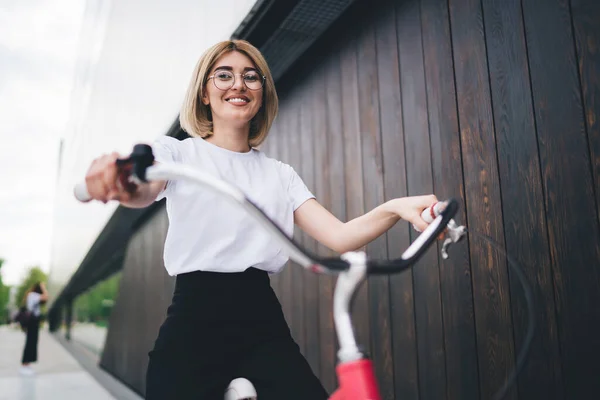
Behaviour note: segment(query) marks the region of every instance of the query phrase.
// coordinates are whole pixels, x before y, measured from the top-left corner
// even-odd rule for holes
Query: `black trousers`
[[[36,362],[37,360],[37,351],[39,335],[39,329],[40,321],[39,317],[32,316],[27,326],[25,347],[24,348],[22,358],[22,364]]]
[[[149,363],[146,376],[146,400],[224,399],[224,390],[233,378],[243,377],[251,381],[256,388],[259,400],[308,400],[325,400],[328,395],[299,350],[291,335],[278,300],[270,285],[268,274],[263,271],[251,268],[242,273],[194,272],[177,276],[174,296],[165,321],[161,327],[153,349],[149,354]]]

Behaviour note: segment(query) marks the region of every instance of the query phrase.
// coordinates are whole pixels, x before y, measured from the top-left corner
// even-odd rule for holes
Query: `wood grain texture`
[[[539,147],[551,260],[553,265],[558,331],[561,347],[562,370],[567,398],[584,398],[593,393],[600,393],[600,382],[590,368],[600,356],[600,307],[600,269],[592,266],[598,266],[600,258],[600,237],[597,218],[595,218],[596,206],[580,85],[569,3],[564,0],[552,0],[541,3],[529,0],[523,0],[523,8]]]
[[[405,142],[405,133],[403,125],[403,112],[400,88],[400,67],[398,57],[398,46],[396,32],[396,22],[393,4],[388,2],[387,14],[380,17],[376,30],[376,38],[378,86],[384,174],[385,196],[386,200],[407,196]],[[417,339],[415,324],[412,269],[403,273],[390,276],[390,309],[392,321],[392,343],[394,362],[394,388],[396,398],[419,399],[419,365],[417,361]],[[405,221],[399,221],[387,234],[387,255],[391,259],[399,258],[404,250],[410,245],[409,226]]]
[[[289,163],[291,149],[290,148],[290,122],[294,111],[290,108],[284,108],[286,107],[280,109],[279,119],[278,155],[278,159],[285,163]],[[288,324],[291,327],[293,319],[293,296],[291,272],[291,261],[287,261],[285,268],[279,273],[281,295],[280,300],[285,317]]]
[[[291,325],[293,328],[293,335],[299,346],[302,353],[305,354],[306,348],[305,319],[304,278],[303,268],[291,260],[289,267],[292,285],[292,299],[291,303],[293,309]],[[292,109],[289,117],[290,119],[287,130],[287,134],[289,135],[288,142],[290,148],[289,157],[289,165],[298,173],[301,169],[301,163],[302,155],[298,150],[300,147],[300,111]],[[299,229],[295,229],[294,240],[301,244],[301,238],[296,234]],[[287,96],[295,97],[297,91],[297,87],[296,90],[292,89],[292,93]]]
[[[145,378],[148,361],[148,352],[152,349],[160,327],[166,316],[166,311],[171,302],[175,279],[167,274],[163,264],[163,251],[168,220],[164,209],[155,214],[132,237],[127,248],[122,276],[117,297],[110,317],[105,345],[100,362],[100,366],[119,378],[141,395],[145,395]]]
[[[279,158],[279,153],[281,130],[282,130],[279,115],[278,115],[272,124],[270,133],[266,140],[263,144],[263,149],[269,157],[277,159]],[[270,276],[270,284],[273,289],[279,300],[282,296],[281,286],[282,278],[282,274],[278,273]]]
[[[342,82],[341,95],[345,169],[345,192],[347,221],[365,214],[363,180],[362,154],[359,115],[358,70],[356,33],[351,33],[340,52],[340,74]],[[369,285],[365,282],[360,286],[353,303],[353,319],[357,340],[367,353],[371,353],[370,326],[369,290]]]
[[[446,0],[421,0],[422,37],[424,50],[424,63],[427,88],[429,129],[430,133],[433,181],[436,196],[441,199],[453,197],[458,201],[461,207],[455,219],[459,224],[465,223],[465,200],[462,167],[461,141],[458,124],[457,105],[448,4]],[[479,379],[474,314],[472,280],[467,239],[450,248],[450,258],[440,262],[441,295],[444,327],[446,362],[446,386],[448,399],[479,399]]]
[[[593,174],[597,214],[600,224],[600,23],[600,2],[592,0],[571,0],[572,21],[576,43],[580,79],[589,147]]]
[[[329,130],[328,121],[336,118],[335,114],[329,113],[327,101],[329,97],[336,98],[335,93],[331,92],[325,74],[326,63],[325,56],[321,55],[323,62],[317,66],[313,67],[310,78],[311,94],[313,98],[311,102],[312,112],[312,130],[315,176],[315,194],[318,202],[329,211],[332,207],[332,192],[330,171],[332,166],[328,143]],[[318,275],[319,303],[319,325],[321,377],[321,381],[328,392],[332,393],[336,385],[335,368],[335,350],[333,319],[333,277],[324,275]],[[321,244],[317,242],[317,254],[322,257],[333,256],[333,252]]]
[[[318,275],[306,271],[304,276],[305,278],[304,292],[305,302],[305,317],[307,344],[306,358],[317,376],[321,376],[321,367],[320,363],[321,351],[320,329],[319,286]],[[312,119],[312,92],[310,86],[303,87],[298,96],[298,100],[300,103],[300,111],[301,115],[300,124],[301,134],[302,172],[301,176],[308,188],[314,195],[315,191],[315,178],[316,174],[314,166],[314,141]],[[304,244],[305,248],[311,253],[316,254],[317,248],[316,241],[306,234]]]
[[[467,214],[467,222],[470,229],[491,237],[504,248],[501,194],[498,172],[494,126],[494,117],[492,112],[482,12],[479,0],[451,0],[450,6],[456,85],[464,171]],[[510,298],[506,260],[486,242],[470,236],[470,255],[472,270],[478,352],[481,398],[490,399],[507,378],[514,365],[514,347],[512,329]],[[517,398],[517,392],[513,387],[507,398]]]
[[[379,117],[378,81],[376,59],[376,44],[374,26],[366,26],[362,31],[358,41],[358,78],[359,100],[359,115],[361,138],[365,211],[370,211],[384,202],[383,167],[380,124]],[[371,325],[371,345],[376,374],[379,381],[383,399],[394,399],[393,362],[391,344],[391,323],[389,289],[389,278],[385,276],[373,276],[368,279]],[[387,258],[387,240],[385,234],[367,245],[367,253],[370,258],[383,259]]]
[[[535,316],[528,315],[522,287],[515,275],[511,274],[511,303],[513,312],[514,334],[517,353],[521,351],[530,318],[535,318],[537,329],[536,339],[532,344],[527,365],[519,378],[519,396],[528,399],[564,398],[556,321],[552,271],[550,261],[544,208],[539,206],[539,199],[543,198],[540,169],[527,59],[527,54],[520,0],[484,0],[483,4],[495,124],[502,195],[504,225],[507,252],[515,256],[526,268],[525,274],[532,285],[534,299],[538,305]]]
[[[405,138],[406,167],[408,195],[414,196],[434,193],[427,107],[427,99],[423,59],[423,51],[421,35],[420,7],[418,1],[412,0],[396,5],[396,24],[401,74],[402,104],[404,120],[404,132],[411,132]],[[446,395],[446,373],[444,341],[437,246],[427,252],[412,269],[413,277],[418,356],[419,388],[420,399],[444,399]],[[420,234],[414,230],[410,229],[411,240],[416,239]]]
[[[325,90],[327,124],[325,136],[327,144],[327,156],[329,164],[329,179],[328,184],[331,203],[330,210],[332,214],[342,221],[347,221],[346,204],[345,171],[342,105],[340,99],[342,95],[342,81],[340,77],[340,62],[336,53],[331,54],[331,49],[327,49],[328,57],[324,68]],[[337,277],[321,276],[324,287],[322,292],[328,293],[328,299],[324,309],[328,316],[325,322],[327,334],[331,344],[325,355],[329,360],[329,368],[332,373],[332,379],[333,387],[337,387],[338,383],[334,368],[337,364],[337,355],[338,343],[334,325],[333,312],[333,299]],[[330,250],[326,254],[333,257],[338,254]]]

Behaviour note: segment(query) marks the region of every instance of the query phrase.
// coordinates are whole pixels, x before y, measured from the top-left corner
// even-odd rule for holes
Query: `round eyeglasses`
[[[209,80],[212,79],[214,84],[217,89],[224,91],[230,89],[235,83],[235,76],[239,75],[243,77],[243,81],[246,87],[250,90],[259,90],[264,86],[265,76],[260,75],[255,71],[249,71],[243,74],[235,74],[230,71],[221,70],[217,72],[208,78]]]

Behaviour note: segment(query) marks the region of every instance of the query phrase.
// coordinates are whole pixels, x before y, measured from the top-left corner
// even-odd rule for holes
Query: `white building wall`
[[[256,0],[179,0],[175,1],[155,0],[88,0],[80,42],[70,120],[62,151],[55,209],[49,287],[52,296],[58,294],[78,267],[96,238],[116,208],[117,204],[79,203],[73,198],[72,191],[74,185],[81,180],[93,159],[101,154],[114,151],[127,154],[135,143],[150,142],[166,132],[176,118],[195,64],[202,53],[215,42],[228,39],[255,4]]]

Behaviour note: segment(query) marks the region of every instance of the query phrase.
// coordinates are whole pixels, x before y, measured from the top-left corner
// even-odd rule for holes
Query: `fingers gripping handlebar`
[[[132,153],[126,159],[118,159],[116,163],[120,170],[119,177],[119,183],[127,190],[133,192],[137,183],[143,182],[147,182],[146,177],[147,168],[154,164],[154,157],[150,146],[143,144],[139,144],[134,146]],[[75,184],[74,191],[75,198],[81,202],[89,202],[92,198],[88,191],[87,185],[85,181]]]
[[[450,244],[457,243],[466,235],[467,231],[465,226],[459,226],[453,219],[449,219],[447,226],[448,236],[445,240],[441,250],[442,256],[445,260],[449,257],[447,251]],[[445,207],[445,204],[441,202],[437,202],[423,211],[421,215],[422,219],[428,223],[432,223],[435,218],[441,214]]]

